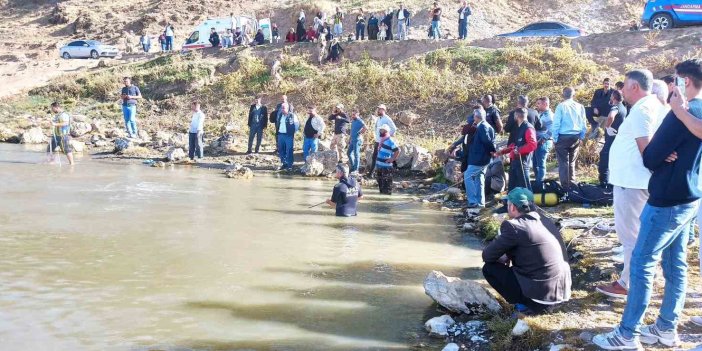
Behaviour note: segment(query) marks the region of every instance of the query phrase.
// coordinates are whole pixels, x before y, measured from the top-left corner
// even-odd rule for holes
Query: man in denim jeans
[[[620,325],[611,332],[595,336],[592,342],[606,350],[642,350],[641,342],[651,344],[658,342],[672,348],[680,343],[676,327],[685,302],[687,282],[687,245],[689,234],[689,225],[696,215],[698,198],[690,190],[690,177],[698,177],[693,170],[701,143],[699,138],[692,134],[675,113],[671,112],[666,116],[643,153],[643,163],[652,173],[648,188],[650,195],[641,215],[641,226],[631,260],[629,291],[626,305]],[[689,112],[698,119],[702,119],[702,59],[691,59],[675,65],[677,76],[684,80],[685,88],[684,94],[688,102]],[[654,324],[642,326],[643,318],[651,298],[655,271],[660,259],[665,281],[665,288],[658,318]],[[682,93],[676,90],[674,97]]]
[[[439,40],[441,36],[441,21],[442,9],[439,7],[438,2],[434,2],[433,8],[430,12],[431,16],[431,37],[436,40]]]
[[[136,110],[137,100],[142,98],[139,88],[131,83],[131,77],[123,77],[124,86],[121,91],[122,107],[126,130],[130,138],[134,138],[138,137],[137,130],[136,118],[137,108]]]
[[[539,114],[540,128],[536,131],[537,143],[537,147],[533,155],[533,165],[535,176],[535,187],[534,191],[538,193],[543,191],[543,181],[545,177],[546,168],[545,165],[549,152],[553,145],[552,141],[551,126],[553,122],[553,113],[550,108],[550,99],[547,97],[542,97],[536,100],[536,109]]]
[[[495,134],[494,130],[489,124],[485,122],[485,111],[481,106],[474,108],[473,117],[473,124],[476,130],[471,143],[467,156],[468,166],[464,174],[464,181],[468,203],[468,208],[483,208],[485,205],[485,173],[487,166],[490,162],[492,153],[496,151],[495,144]],[[468,134],[463,137],[468,139]]]
[[[360,165],[361,147],[363,143],[363,134],[367,131],[367,127],[360,115],[360,110],[357,108],[353,110],[351,116],[350,139],[348,150],[348,155],[351,174],[357,175]]]

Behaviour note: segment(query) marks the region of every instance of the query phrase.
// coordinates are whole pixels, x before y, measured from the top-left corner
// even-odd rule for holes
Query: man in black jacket
[[[609,104],[613,90],[610,85],[610,78],[605,78],[603,81],[603,88],[597,89],[595,92],[591,101],[592,114],[589,119],[593,132],[597,130],[600,126],[598,120],[595,118],[602,117],[608,117],[611,108]]]
[[[486,112],[486,120],[494,129],[496,134],[501,134],[503,131],[503,126],[500,114],[500,110],[494,105],[495,100],[493,95],[488,95],[490,94],[482,96],[481,102]]]
[[[393,13],[392,11],[388,11],[382,20],[382,22],[386,24],[387,28],[386,36],[385,40],[393,40],[392,29]]]
[[[482,256],[485,263],[482,270],[485,278],[491,286],[521,313],[541,313],[549,307],[569,300],[571,293],[571,274],[565,246],[557,228],[551,220],[537,213],[533,201],[533,194],[525,188],[514,188],[508,195],[508,203],[507,208],[510,219],[503,222],[500,228],[500,235],[484,249]]]
[[[268,117],[267,107],[262,104],[261,97],[260,95],[255,97],[255,102],[250,107],[248,116],[249,136],[247,154],[252,154],[252,145],[255,137],[256,141],[255,153],[259,153],[261,143],[264,129],[267,127]]]
[[[504,127],[505,132],[509,133],[508,141],[507,144],[509,145],[515,143],[517,138],[517,131],[519,127],[516,122],[515,115],[515,111],[522,108],[527,109],[527,115],[526,117],[528,122],[537,129],[541,129],[540,123],[537,123],[539,114],[535,109],[528,108],[529,100],[528,96],[523,95],[519,95],[516,108],[509,113],[507,121]]]
[[[220,42],[220,38],[215,28],[211,28],[211,34],[209,38],[209,41],[214,48],[219,48]]]

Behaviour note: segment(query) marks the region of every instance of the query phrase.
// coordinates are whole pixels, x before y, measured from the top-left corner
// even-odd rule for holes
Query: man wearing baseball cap
[[[339,162],[343,162],[343,158],[346,154],[346,146],[348,130],[348,126],[350,123],[348,116],[344,112],[344,104],[337,104],[333,112],[328,119],[334,123],[334,134],[330,146],[331,149],[336,151]]]
[[[399,149],[391,137],[390,133],[391,127],[385,124],[378,128],[380,138],[377,155],[375,162],[377,169],[377,179],[379,190],[381,194],[391,195],[393,182],[393,164],[399,155]]]
[[[551,306],[570,300],[571,291],[571,274],[566,251],[560,232],[552,221],[538,213],[533,203],[533,193],[525,188],[517,187],[508,193],[508,214],[510,219],[501,223],[500,234],[483,251],[482,256],[485,263],[482,270],[486,280],[505,300],[514,305],[517,311],[527,314],[544,312]]]
[[[377,112],[376,116],[378,117],[375,123],[375,142],[371,166],[368,172],[368,177],[372,177],[373,172],[376,166],[376,160],[378,156],[378,151],[379,149],[381,136],[380,135],[380,126],[386,126],[390,129],[387,130],[389,136],[392,137],[396,134],[397,128],[395,124],[391,118],[386,114],[387,108],[385,104],[380,104],[377,108]]]

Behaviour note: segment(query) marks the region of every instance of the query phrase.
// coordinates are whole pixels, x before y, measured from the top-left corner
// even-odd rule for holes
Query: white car
[[[93,40],[77,40],[69,43],[59,49],[60,55],[63,59],[80,58],[90,58],[97,59],[101,57],[115,57],[119,54],[119,50],[113,46],[102,44],[101,42]]]

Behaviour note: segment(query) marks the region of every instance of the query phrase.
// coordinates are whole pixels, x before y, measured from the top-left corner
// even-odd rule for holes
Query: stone
[[[4,126],[0,125],[0,142],[15,143],[19,143],[21,138],[20,135],[9,128]]]
[[[146,130],[140,129],[137,134],[138,134],[139,139],[145,142],[151,142],[151,137],[149,133]]]
[[[518,321],[517,322],[512,330],[511,334],[514,336],[521,336],[523,335],[530,330],[530,328],[528,324],[522,319],[518,319]]]
[[[127,134],[126,131],[123,130],[119,128],[114,128],[110,130],[108,130],[105,134],[105,136],[109,138],[126,138]]]
[[[415,146],[411,144],[407,144],[399,146],[399,154],[396,160],[397,167],[401,169],[410,168],[412,164],[412,159]]]
[[[471,232],[475,231],[476,227],[476,225],[472,223],[464,223],[462,227],[462,231],[465,232]]]
[[[251,179],[255,176],[253,172],[249,167],[245,167],[240,164],[235,164],[228,168],[225,172],[225,176],[232,179]]]
[[[41,128],[36,127],[28,130],[22,133],[20,142],[23,144],[40,144],[46,142],[48,139],[44,134]]]
[[[550,344],[549,351],[561,351],[567,349],[571,347],[571,345],[565,344],[556,345],[554,344]]]
[[[125,138],[116,138],[114,142],[115,147],[114,148],[114,152],[116,153],[120,153],[125,151],[131,147],[133,146],[131,141],[129,139]]]
[[[83,122],[76,122],[72,124],[71,129],[71,136],[76,137],[80,137],[89,133],[93,130],[91,124]]]
[[[580,332],[579,337],[580,339],[588,343],[590,343],[592,340],[594,336],[593,333],[585,331],[581,333]]]
[[[172,162],[181,160],[186,158],[187,156],[182,148],[178,147],[173,147],[166,153],[165,157],[168,161]]]
[[[86,145],[84,142],[73,139],[70,142],[71,147],[72,147],[74,152],[77,153],[83,153],[85,149]]]
[[[432,164],[433,160],[433,156],[429,152],[428,150],[418,146],[414,148],[412,156],[411,170],[424,173],[428,173],[433,170]]]
[[[91,128],[92,132],[100,134],[104,133],[104,129],[101,122],[96,120],[92,122],[91,123]]]
[[[301,169],[302,174],[309,177],[316,177],[320,176],[324,173],[325,169],[323,164],[316,159],[312,159],[305,163]]]
[[[52,10],[49,17],[49,23],[56,25],[59,24],[67,24],[70,20],[67,8],[68,7],[64,4],[57,3],[55,7]]]
[[[80,122],[85,123],[88,119],[88,117],[84,115],[78,114],[72,114],[71,116],[71,120],[74,122]]]
[[[446,193],[448,198],[447,200],[462,200],[463,198],[463,193],[461,189],[453,187],[451,187],[447,189]]]
[[[94,141],[94,145],[97,147],[104,147],[108,145],[107,142],[108,141],[103,140],[99,140],[95,142]]]
[[[155,134],[154,138],[152,140],[152,145],[155,147],[163,147],[167,146],[172,134],[164,131],[157,131]]]
[[[402,181],[400,184],[401,188],[406,189],[410,188],[411,187],[411,183],[407,181]]]
[[[172,135],[171,135],[169,139],[168,140],[168,146],[179,147],[187,150],[188,144],[188,138],[187,134],[183,133],[176,133]]]
[[[157,161],[153,163],[152,162],[151,167],[164,168],[166,165],[166,163],[162,161]]]
[[[317,151],[319,152],[331,150],[331,140],[319,140],[318,143],[318,149]]]
[[[431,334],[443,336],[448,336],[448,328],[455,324],[455,321],[448,315],[443,315],[441,316],[432,318],[425,323],[425,329]]]
[[[320,163],[323,167],[323,171],[318,175],[327,175],[332,174],[336,171],[336,167],[339,161],[336,152],[332,150],[328,150],[326,151],[318,152],[310,154],[307,161],[308,164],[315,163]]]
[[[460,349],[459,345],[455,343],[449,343],[441,350],[444,351],[459,351]]]
[[[455,160],[451,160],[445,163],[443,168],[444,176],[449,182],[453,184],[460,183],[463,179],[463,175],[461,171],[461,163]]]
[[[413,112],[409,111],[405,110],[407,111],[400,111],[398,114],[398,118],[400,123],[406,126],[410,126],[414,124],[419,118],[419,116]]]
[[[475,282],[454,277],[447,277],[442,272],[436,271],[432,271],[426,278],[424,282],[425,293],[440,305],[453,312],[472,313],[483,311],[486,309],[493,312],[497,312],[502,308],[493,295],[482,286]]]
[[[448,152],[444,149],[438,149],[440,150],[435,150],[433,154],[434,158],[439,162],[443,164],[447,162],[449,160],[450,156]]]

